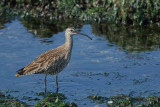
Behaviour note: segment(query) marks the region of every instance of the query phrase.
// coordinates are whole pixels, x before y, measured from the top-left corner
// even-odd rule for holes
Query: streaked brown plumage
[[[63,45],[59,47],[58,48],[47,51],[46,52],[42,54],[38,57],[32,62],[28,65],[21,69],[20,69],[16,75],[18,77],[23,75],[32,74],[43,74],[41,73],[47,74],[45,73],[49,74],[54,75],[60,72],[67,64],[69,62],[71,51],[66,51],[69,50],[65,48],[65,45]]]
[[[73,42],[72,35],[76,34],[80,34],[86,36],[90,39],[93,39],[86,35],[78,32],[73,28],[67,28],[65,33],[65,37],[66,39],[64,44],[60,46],[55,49],[49,50],[44,53],[43,53],[32,62],[23,68],[17,71],[19,72],[16,75],[16,77],[19,77],[24,75],[33,74],[46,74],[55,75],[56,73],[56,81],[57,87],[58,88],[57,76],[57,74],[63,70],[67,65],[69,62],[71,54]],[[45,83],[46,81],[46,75],[45,77]],[[57,91],[59,90],[57,89]],[[46,87],[46,84],[45,85]]]

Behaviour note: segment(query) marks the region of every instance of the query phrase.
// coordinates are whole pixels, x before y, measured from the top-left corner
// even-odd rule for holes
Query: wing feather
[[[42,54],[29,64],[23,68],[17,71],[19,72],[15,75],[18,77],[23,75],[32,74],[37,74],[42,73],[53,72],[53,70],[55,71],[57,70],[56,66],[62,62],[64,61],[65,63],[64,55],[65,57],[65,52],[64,45],[63,45],[59,47],[58,48],[47,51],[46,52]]]

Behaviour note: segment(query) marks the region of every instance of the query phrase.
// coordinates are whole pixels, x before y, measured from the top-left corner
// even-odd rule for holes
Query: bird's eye
[[[71,32],[74,32],[74,30],[71,30]]]

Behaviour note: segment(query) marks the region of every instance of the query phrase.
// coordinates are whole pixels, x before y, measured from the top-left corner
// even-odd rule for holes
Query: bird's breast
[[[66,67],[70,60],[71,54],[71,52],[70,52],[66,51],[68,52],[62,54],[57,57],[53,63],[52,63],[47,72],[49,73],[47,74],[53,75],[58,74],[60,72]]]

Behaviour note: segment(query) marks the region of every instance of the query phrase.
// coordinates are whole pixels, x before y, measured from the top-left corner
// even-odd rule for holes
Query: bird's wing
[[[63,50],[63,46],[62,46],[58,47],[58,48],[47,51],[46,52],[42,54],[29,64],[23,68],[17,71],[19,72],[16,74],[17,77],[23,75],[31,74],[46,73],[46,71],[50,66],[51,68],[51,65],[57,62],[57,59],[58,61],[60,57],[59,56],[64,53]]]

